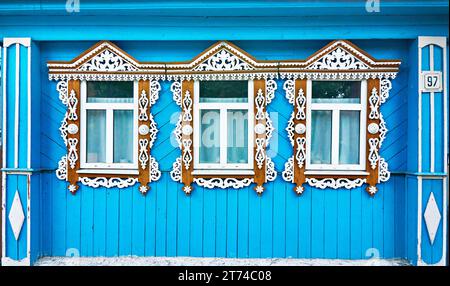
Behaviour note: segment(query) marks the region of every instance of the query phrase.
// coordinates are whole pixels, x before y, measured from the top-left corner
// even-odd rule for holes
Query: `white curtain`
[[[114,147],[113,145],[114,152],[114,163],[133,163],[133,110],[114,110]]]
[[[360,111],[340,111],[340,134],[339,151],[340,149],[339,158],[339,164],[359,164],[359,148],[360,144],[359,140],[360,132]]]
[[[311,150],[311,164],[331,164],[331,146],[332,112],[328,111],[314,110],[316,111],[312,111],[312,116],[311,133],[312,137]]]
[[[228,137],[227,140],[227,163],[248,163],[248,110],[231,110],[227,112]]]
[[[220,163],[220,114],[219,110],[201,110],[200,117],[200,138],[199,159],[200,163]]]
[[[102,163],[106,162],[105,150],[106,142],[106,110],[87,110],[87,144],[86,161],[89,163]]]

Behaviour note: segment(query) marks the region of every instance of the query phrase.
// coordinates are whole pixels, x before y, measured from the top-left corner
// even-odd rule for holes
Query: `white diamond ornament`
[[[428,233],[431,244],[433,244],[435,239],[436,235],[441,219],[441,215],[433,193],[431,191],[424,214],[425,223],[427,228]]]
[[[22,204],[20,198],[19,192],[17,191],[16,191],[10,211],[8,216],[10,223],[12,229],[14,234],[15,239],[18,240],[24,222],[25,216],[23,210]]]

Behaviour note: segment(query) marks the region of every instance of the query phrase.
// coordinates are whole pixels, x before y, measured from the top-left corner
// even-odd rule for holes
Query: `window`
[[[102,82],[100,81],[81,81],[81,168],[114,168],[137,169],[137,145],[136,141],[137,133],[136,123],[137,89],[137,82],[125,81]]]
[[[253,170],[253,81],[194,81],[194,169],[199,170],[206,170],[210,171],[228,169]]]
[[[307,170],[358,170],[363,171],[366,167],[366,101],[367,85],[366,81],[312,81],[308,80],[307,85],[308,92],[307,97],[307,141],[311,143],[307,145]]]

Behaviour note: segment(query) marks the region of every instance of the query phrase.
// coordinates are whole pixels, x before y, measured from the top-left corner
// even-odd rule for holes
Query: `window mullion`
[[[334,165],[338,165],[339,163],[339,134],[340,136],[339,128],[340,124],[339,123],[339,110],[335,109],[332,112],[332,164]]]
[[[111,109],[107,109],[106,112],[106,163],[113,163],[113,150],[114,132],[113,128],[114,126],[113,122],[114,122],[113,114],[113,110]]]

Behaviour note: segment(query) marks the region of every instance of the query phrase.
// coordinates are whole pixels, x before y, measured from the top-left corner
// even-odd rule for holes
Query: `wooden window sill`
[[[225,175],[228,176],[239,175],[237,176],[247,175],[254,176],[254,171],[252,170],[233,170],[213,169],[207,169],[209,170],[201,169],[202,170],[198,169],[199,170],[194,170],[191,175],[214,175],[221,176]]]
[[[340,176],[344,176],[342,177],[349,176],[365,176],[369,175],[369,172],[356,170],[309,170],[304,172],[305,175],[321,175]]]
[[[139,170],[135,169],[105,169],[107,168],[97,169],[92,168],[90,169],[81,169],[76,172],[79,174],[104,174],[123,175],[139,175]]]

